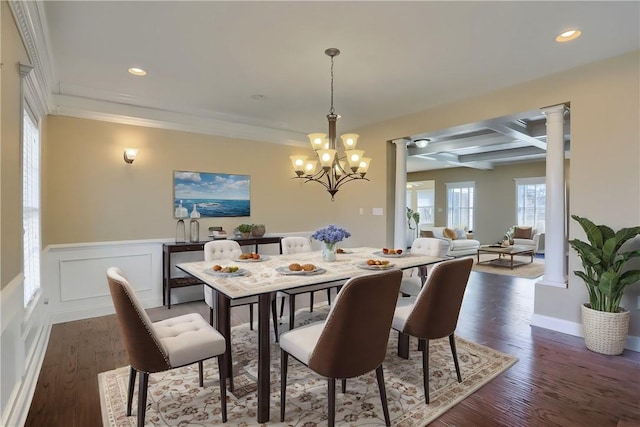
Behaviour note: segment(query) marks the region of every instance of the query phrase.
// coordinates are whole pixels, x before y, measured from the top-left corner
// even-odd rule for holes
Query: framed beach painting
[[[174,171],[173,183],[174,187],[174,218],[181,218],[189,217],[195,205],[197,211],[201,217],[250,217],[250,176],[220,173],[181,171]]]

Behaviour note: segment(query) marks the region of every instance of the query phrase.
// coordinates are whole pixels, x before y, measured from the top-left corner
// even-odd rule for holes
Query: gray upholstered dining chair
[[[416,267],[408,270],[403,273],[403,278],[401,283],[400,292],[404,296],[417,296],[423,285],[426,275],[426,265],[421,267]],[[433,239],[423,238],[416,238],[413,242],[410,251],[411,254],[420,254],[435,257],[440,257],[440,245],[433,245]]]
[[[328,379],[328,394],[329,426],[335,426],[335,379],[343,379],[343,392],[346,378],[355,378],[375,369],[386,425],[390,426],[382,364],[385,358],[388,341],[402,274],[400,270],[395,269],[383,272],[351,278],[345,283],[337,297],[325,321],[313,323],[283,333],[280,340],[281,354],[281,421],[285,420],[285,410],[288,356],[292,356],[312,370]]]
[[[199,368],[199,385],[203,388],[203,361],[217,356],[219,369],[222,421],[227,422],[225,363],[225,354],[226,342],[223,336],[210,325],[197,313],[183,315],[156,322],[152,322],[140,304],[131,286],[119,268],[112,267],[107,270],[107,279],[123,341],[130,362],[130,372],[126,416],[131,416],[133,395],[136,377],[139,376],[138,393],[137,426],[142,427],[145,420],[148,382],[149,374],[197,363]]]
[[[458,382],[462,382],[455,344],[454,332],[456,328],[460,310],[473,262],[471,257],[443,261],[434,265],[424,285],[416,297],[399,298],[397,304],[393,318],[392,328],[400,332],[398,352],[401,356],[408,355],[408,336],[414,336],[418,339],[423,359],[423,383],[426,403],[429,404],[429,340],[442,338],[448,336],[456,371]]]

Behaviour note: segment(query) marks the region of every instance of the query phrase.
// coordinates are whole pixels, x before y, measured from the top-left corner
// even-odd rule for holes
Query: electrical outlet
[[[48,305],[49,303],[49,298],[44,298],[43,303],[44,305]]]

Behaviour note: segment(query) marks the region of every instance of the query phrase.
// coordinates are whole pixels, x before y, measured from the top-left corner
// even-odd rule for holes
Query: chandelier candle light
[[[318,160],[307,160],[307,155],[295,155],[290,157],[297,178],[305,179],[305,182],[317,182],[324,186],[331,195],[332,202],[340,186],[347,182],[355,180],[369,180],[365,177],[372,159],[363,156],[365,151],[355,149],[359,135],[355,134],[347,134],[341,135],[345,155],[341,157],[338,154],[336,140],[336,123],[339,116],[335,112],[333,102],[333,75],[334,57],[341,53],[337,48],[330,48],[324,51],[331,59],[331,107],[328,115],[329,131],[328,135],[323,133],[313,133],[308,135],[312,147]],[[321,169],[316,171],[318,162],[320,162]]]

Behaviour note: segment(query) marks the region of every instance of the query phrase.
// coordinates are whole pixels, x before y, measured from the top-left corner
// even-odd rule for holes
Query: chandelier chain
[[[331,56],[331,87],[330,85],[331,93],[331,101],[330,114],[335,114],[334,105],[334,58],[335,57]]]

